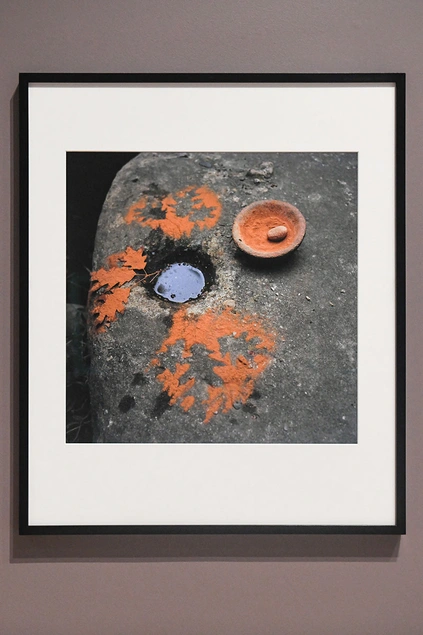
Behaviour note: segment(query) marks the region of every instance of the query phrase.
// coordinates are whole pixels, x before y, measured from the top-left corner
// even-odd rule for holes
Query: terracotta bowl
[[[273,258],[283,256],[298,248],[304,238],[306,229],[306,222],[300,211],[290,203],[274,200],[262,200],[251,204],[242,210],[235,219],[232,231],[233,238],[238,247],[252,256],[263,258]],[[280,239],[276,238],[280,233]]]

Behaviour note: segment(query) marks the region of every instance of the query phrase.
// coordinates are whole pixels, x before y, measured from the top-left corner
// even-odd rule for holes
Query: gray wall
[[[313,634],[410,635],[423,633],[423,431],[421,393],[423,342],[421,331],[423,308],[423,216],[420,205],[423,198],[423,3],[419,0],[153,0],[3,0],[0,7],[1,120],[0,169],[0,544],[0,633],[5,635],[124,634]],[[17,537],[12,477],[16,477],[11,409],[11,215],[13,195],[11,101],[17,85],[19,71],[40,72],[161,72],[265,71],[280,72],[406,72],[408,76],[408,415],[408,535],[400,540],[387,537],[310,536],[252,537]]]

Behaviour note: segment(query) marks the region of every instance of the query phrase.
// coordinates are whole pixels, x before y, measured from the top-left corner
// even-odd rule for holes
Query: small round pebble
[[[283,240],[287,235],[288,231],[286,226],[282,225],[275,227],[268,230],[267,237],[269,241],[275,242],[279,242]]]

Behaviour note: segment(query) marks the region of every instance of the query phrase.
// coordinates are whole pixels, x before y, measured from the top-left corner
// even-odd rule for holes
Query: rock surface
[[[353,153],[256,153],[252,154],[142,153],[122,168],[112,184],[99,220],[93,259],[93,291],[90,298],[89,343],[91,358],[90,389],[95,441],[102,442],[356,443],[357,243],[357,156]],[[299,249],[286,257],[265,262],[252,258],[238,249],[231,237],[233,220],[242,208],[263,198],[289,201],[305,215],[308,233]],[[184,262],[202,270],[206,282],[204,292],[197,298],[181,305],[154,294],[154,283],[159,272],[175,262]]]

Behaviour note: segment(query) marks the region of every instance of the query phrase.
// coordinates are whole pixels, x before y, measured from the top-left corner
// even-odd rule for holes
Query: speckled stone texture
[[[123,313],[103,331],[98,332],[91,321],[88,326],[91,361],[90,390],[95,441],[100,442],[133,443],[355,443],[357,439],[356,409],[357,381],[357,155],[353,153],[155,154],[142,153],[125,165],[116,176],[104,204],[98,225],[93,260],[93,272],[107,266],[107,258],[128,248],[142,249],[147,258],[146,273],[153,274],[172,262],[188,262],[204,270],[207,288],[201,297],[180,306],[157,297],[143,272],[138,271]],[[232,221],[243,207],[262,199],[283,200],[297,206],[307,221],[307,234],[298,250],[282,258],[264,262],[239,251],[232,238]],[[186,191],[177,201],[177,213],[201,221],[211,213],[209,207],[194,209],[196,191],[204,186],[217,195],[221,205],[221,213],[206,225],[197,222],[189,235],[173,238],[155,223],[146,224],[144,219],[163,220],[166,201],[177,192]],[[204,345],[195,328],[207,324],[216,335],[219,348]],[[127,222],[129,209],[140,199],[147,203],[132,222]],[[186,340],[175,338],[177,320],[186,320]],[[275,346],[263,345],[265,333]]]

